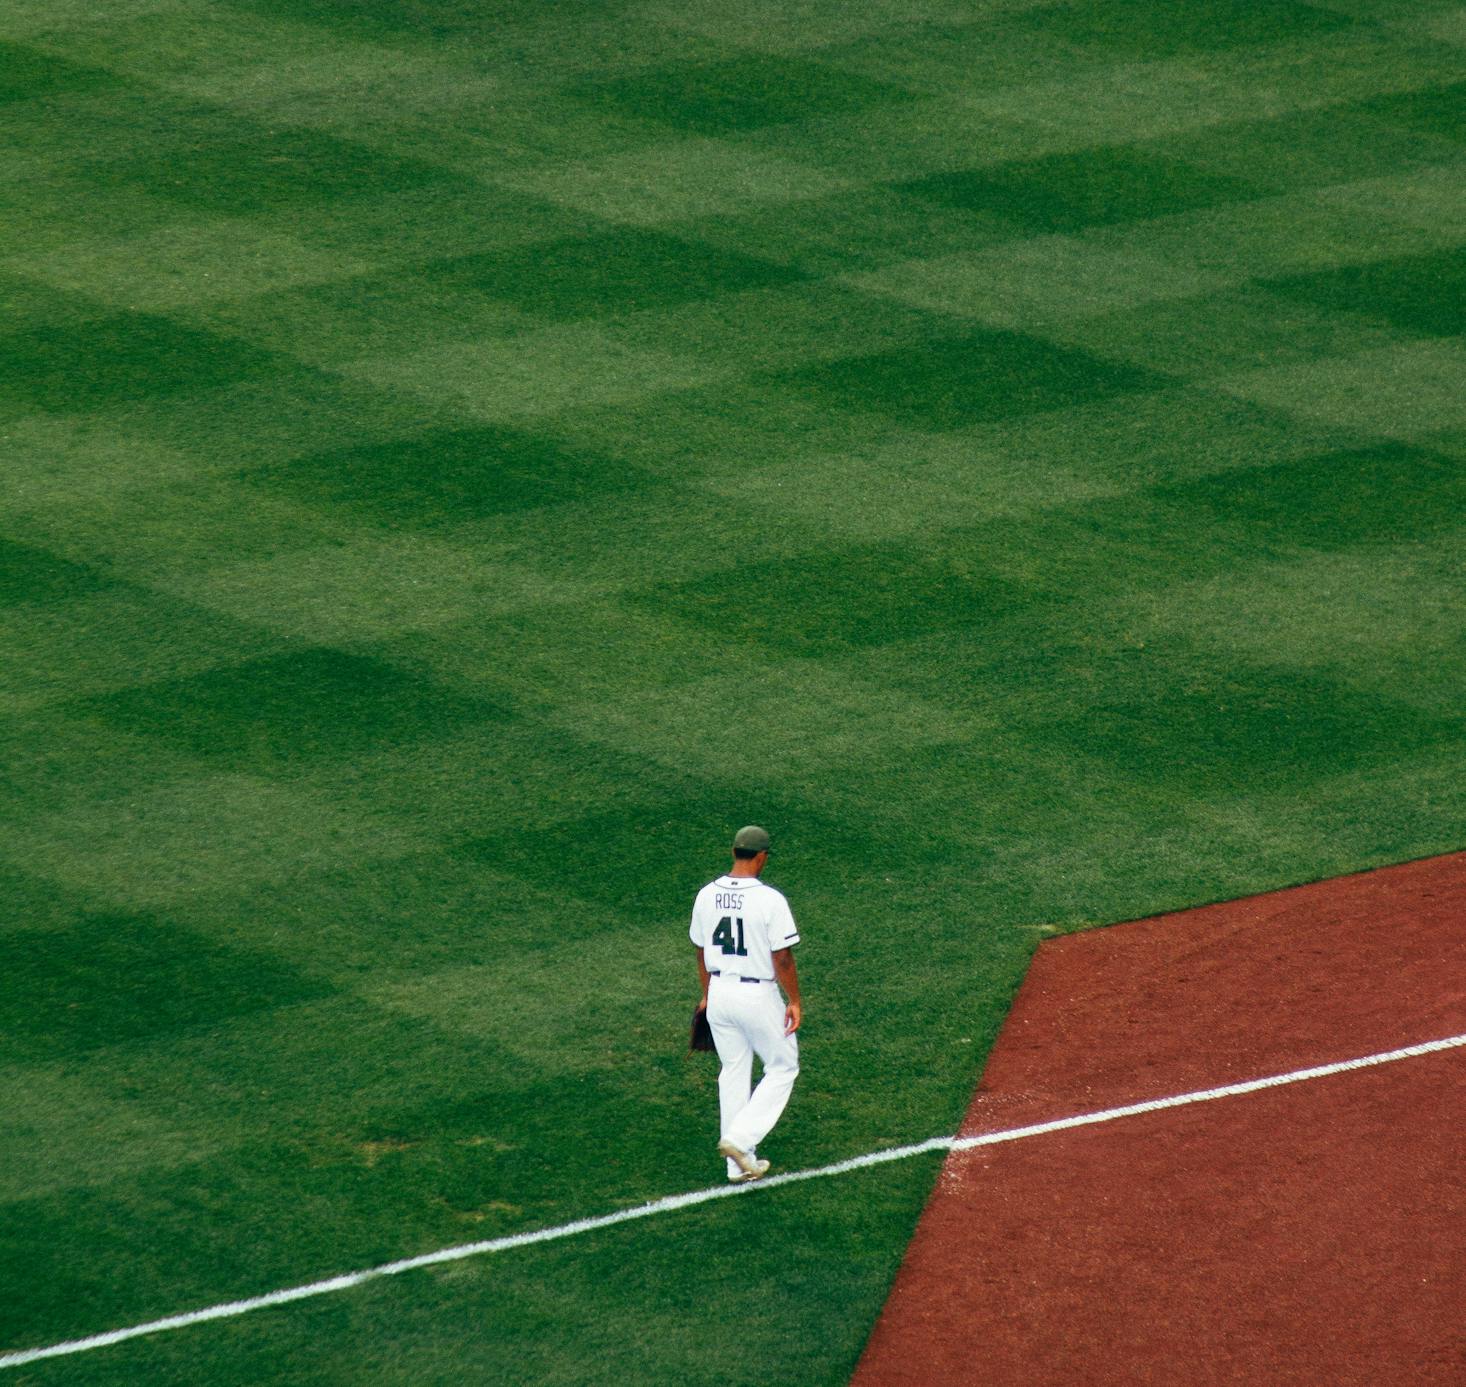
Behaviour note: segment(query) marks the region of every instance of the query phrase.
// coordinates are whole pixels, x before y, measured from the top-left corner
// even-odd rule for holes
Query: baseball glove
[[[689,1051],[715,1051],[715,1046],[704,1006],[699,1005],[695,1008],[691,1019],[689,1045]]]

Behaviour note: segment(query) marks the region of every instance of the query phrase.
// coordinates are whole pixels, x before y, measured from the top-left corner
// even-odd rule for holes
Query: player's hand
[[[787,1037],[798,1030],[802,1019],[802,1008],[798,1002],[788,1002],[786,1006],[786,1012],[784,1033]]]

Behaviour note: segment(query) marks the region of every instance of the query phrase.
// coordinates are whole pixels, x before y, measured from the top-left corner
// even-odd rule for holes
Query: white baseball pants
[[[784,1035],[785,1007],[779,988],[771,980],[752,983],[721,973],[710,980],[707,1016],[721,1064],[719,1082],[721,1137],[751,1155],[776,1123],[787,1105],[799,1069],[797,1035]],[[763,1066],[763,1075],[756,1089],[751,1090],[752,1061],[756,1052]],[[739,1167],[729,1160],[728,1175],[736,1175]]]

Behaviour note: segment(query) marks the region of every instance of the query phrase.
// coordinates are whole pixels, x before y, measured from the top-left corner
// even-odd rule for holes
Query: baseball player
[[[771,1164],[756,1155],[757,1145],[774,1126],[787,1104],[798,1070],[797,1032],[803,1011],[792,948],[800,939],[786,897],[759,879],[769,856],[770,836],[761,826],[745,826],[734,835],[732,871],[703,886],[695,900],[689,933],[696,950],[703,1002],[719,1060],[720,1138],[716,1150],[726,1158],[728,1180],[734,1182],[760,1179]],[[751,1091],[752,1061],[756,1052],[764,1070],[757,1088]]]

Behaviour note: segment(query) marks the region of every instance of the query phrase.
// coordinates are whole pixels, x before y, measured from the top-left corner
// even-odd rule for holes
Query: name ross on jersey
[[[730,909],[743,910],[744,898],[740,892],[716,892],[716,908],[720,910]]]

